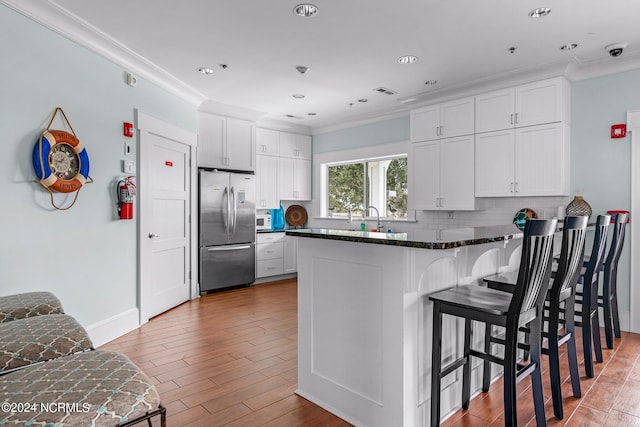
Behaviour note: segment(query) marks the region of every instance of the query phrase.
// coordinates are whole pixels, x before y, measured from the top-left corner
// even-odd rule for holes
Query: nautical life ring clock
[[[89,173],[89,158],[86,150],[75,134],[62,109],[57,107],[46,129],[41,135],[35,145],[32,156],[34,169],[40,184],[50,193],[52,205],[57,209],[64,210],[69,209],[76,202],[79,191],[84,184],[92,182]],[[54,201],[53,192],[64,193],[77,192],[71,205],[65,208],[58,207]],[[58,111],[62,114],[71,132],[49,129]]]

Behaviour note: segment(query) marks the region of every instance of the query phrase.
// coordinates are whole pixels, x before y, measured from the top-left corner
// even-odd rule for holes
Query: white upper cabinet
[[[268,129],[258,128],[256,131],[256,154],[260,155],[264,155],[279,156],[279,148],[280,132]]]
[[[520,127],[524,127],[557,122],[569,122],[569,84],[565,79],[560,77],[531,83],[515,87],[491,92],[476,96],[475,123],[476,133],[481,133]]]
[[[203,112],[199,113],[199,136],[197,156],[199,167],[204,167],[246,171],[255,171],[255,126],[253,122],[219,116]]]
[[[257,188],[256,209],[279,209],[278,184],[279,157],[260,154],[256,156],[256,176]]]
[[[463,136],[431,141],[427,141],[411,144],[411,150],[409,168],[410,186],[411,190],[409,202],[411,209],[430,210],[475,210],[474,173],[474,135]]]
[[[278,192],[280,200],[311,200],[311,160],[285,157],[279,157],[279,168],[278,177],[279,179]]]
[[[279,153],[281,157],[299,158],[311,160],[312,148],[312,141],[311,136],[284,132],[280,132],[280,151]]]
[[[562,123],[549,124],[490,132],[476,135],[476,160],[475,197],[561,196],[569,193],[569,125]]]
[[[469,97],[420,108],[411,111],[411,126],[410,133],[411,142],[418,142],[473,134],[475,132],[474,119],[474,108],[475,104],[474,97]]]
[[[278,208],[280,200],[311,200],[311,170],[312,140],[311,136],[271,130],[262,128],[257,128],[257,154],[256,159],[257,165],[256,172],[257,176],[258,194],[256,209],[265,209]]]

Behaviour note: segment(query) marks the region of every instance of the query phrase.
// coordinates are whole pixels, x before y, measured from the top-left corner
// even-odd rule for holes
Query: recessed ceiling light
[[[364,99],[364,98],[362,99],[358,99],[359,104],[360,103],[364,103],[368,102],[368,99]]]
[[[293,94],[292,97],[297,99],[301,99],[305,98],[305,95],[301,94]]]
[[[316,116],[317,114],[318,113],[310,112],[306,114],[308,114],[308,116]]]
[[[306,74],[310,69],[309,67],[305,66],[296,66],[296,70],[300,73],[302,74]]]
[[[435,80],[429,80],[424,83],[427,85],[433,85],[437,84],[437,81]]]
[[[214,72],[214,70],[212,68],[208,67],[202,67],[198,69],[199,72],[203,74],[213,74]]]
[[[566,44],[560,47],[561,50],[570,50],[574,49],[578,47],[578,44],[573,43],[571,44]]]
[[[295,6],[293,10],[295,15],[303,17],[312,17],[318,14],[318,9],[315,5],[308,3],[304,3],[296,6]]]
[[[412,55],[407,55],[399,57],[397,61],[401,64],[410,64],[416,62],[418,58],[416,56]]]
[[[550,13],[551,9],[546,7],[542,7],[533,10],[529,12],[528,16],[531,18],[539,18],[547,16]]]

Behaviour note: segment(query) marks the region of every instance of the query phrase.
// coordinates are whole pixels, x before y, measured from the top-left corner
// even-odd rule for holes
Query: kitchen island
[[[513,225],[427,230],[408,233],[382,233],[325,229],[286,230],[287,235],[298,236],[298,394],[358,426],[421,426],[429,424],[432,307],[426,295],[455,285],[479,283],[482,277],[502,271],[516,269],[519,261],[519,249],[523,233]],[[462,349],[461,333],[462,323],[446,316],[443,323],[443,365]],[[444,378],[442,395],[442,414],[450,414],[461,406],[461,372]],[[471,390],[480,390],[482,370],[480,361],[474,361]],[[473,338],[474,345],[481,346],[483,328],[478,328]]]

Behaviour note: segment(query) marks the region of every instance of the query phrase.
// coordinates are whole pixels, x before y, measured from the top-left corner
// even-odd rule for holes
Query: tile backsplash
[[[477,199],[478,210],[472,211],[416,211],[416,218],[415,222],[391,221],[392,222],[382,220],[383,225],[391,227],[393,231],[400,232],[423,229],[440,228],[444,226],[457,227],[507,224],[512,223],[515,213],[522,208],[530,208],[537,212],[540,218],[551,218],[558,217],[559,211],[564,215],[564,209],[572,198],[564,196],[556,197],[529,197],[507,198],[481,198]],[[337,219],[319,218],[310,210],[311,206],[305,206],[309,211],[309,220],[305,227],[333,228],[342,229],[358,229],[361,222],[361,217],[354,217],[350,225],[346,219]],[[375,226],[375,217],[366,220],[368,229]]]

